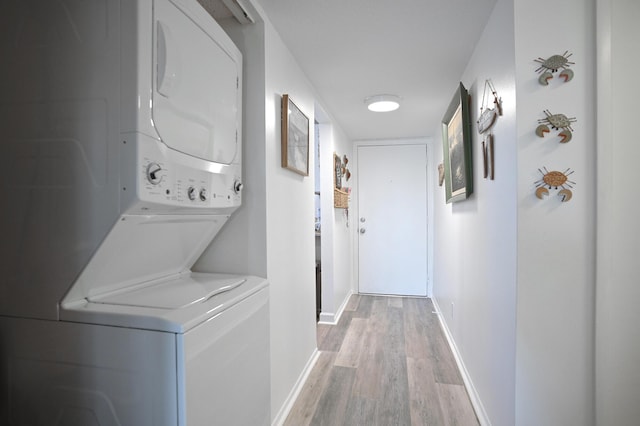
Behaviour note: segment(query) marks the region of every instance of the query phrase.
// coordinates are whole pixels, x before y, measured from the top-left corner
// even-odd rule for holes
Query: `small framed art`
[[[309,172],[309,120],[294,103],[286,93],[282,97],[282,132],[281,151],[282,167],[290,170],[303,176],[308,176]]]

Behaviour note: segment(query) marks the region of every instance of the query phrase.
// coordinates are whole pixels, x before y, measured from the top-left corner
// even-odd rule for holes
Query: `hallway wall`
[[[333,199],[334,178],[333,171],[333,158],[334,152],[340,156],[347,155],[348,159],[353,160],[353,152],[352,143],[337,126],[333,125],[329,116],[324,113],[320,126],[321,183],[322,205],[321,231],[322,273],[322,310],[319,321],[331,323],[336,321],[341,307],[346,303],[348,298],[354,291],[353,234],[351,230],[354,222],[350,215],[354,210],[353,205],[353,200],[350,200],[349,210],[334,208]],[[343,186],[352,186],[353,179],[343,182]],[[352,162],[348,167],[353,171]]]
[[[496,181],[484,180],[481,175],[480,139],[474,131],[474,172],[475,192],[469,200],[451,206],[437,203],[444,196],[442,188],[436,188],[435,298],[479,399],[481,411],[492,425],[594,425],[594,346],[595,182],[594,4],[578,0],[572,0],[559,4],[550,0],[499,0],[462,78],[471,95],[474,115],[479,112],[484,78],[491,78],[503,102],[505,116],[499,117],[495,128],[496,162]],[[538,169],[544,167],[553,170],[576,170],[571,179],[577,182],[572,201],[563,204],[553,189],[545,200],[536,199],[534,182],[542,177]],[[535,58],[561,54],[567,49],[573,54],[575,78],[567,84],[556,78],[545,88],[537,82]],[[541,140],[533,133],[545,109],[577,118],[573,141],[561,145],[555,132]],[[563,31],[541,31],[541,25]]]
[[[273,27],[269,25],[266,29],[266,91],[265,95],[266,137],[266,151],[267,261],[268,278],[271,284],[271,315],[272,393],[272,416],[280,409],[316,348],[315,329],[315,278],[314,181],[313,173],[315,156],[310,142],[310,176],[303,177],[281,167],[281,111],[280,104],[282,95],[286,92],[310,121],[310,135],[313,135],[314,111],[314,95],[312,87]]]
[[[518,168],[518,248],[516,382],[516,425],[558,425],[577,424],[587,426],[594,424],[594,383],[595,201],[596,174],[595,163],[595,3],[581,0],[568,0],[561,3],[550,0],[533,2],[515,0],[515,36],[517,96]],[[538,168],[563,171],[569,168],[576,172],[569,178],[576,183],[570,203],[562,203],[554,188],[544,200],[536,199],[534,182],[542,177]],[[569,83],[555,76],[546,88],[537,82],[535,58],[560,54],[569,51],[575,76]],[[578,119],[573,125],[573,140],[561,145],[555,130],[543,139],[536,136],[534,130],[545,109]],[[541,22],[547,28],[562,28],[562,31],[540,31]]]
[[[517,205],[516,196],[517,154],[514,41],[508,34],[513,34],[513,1],[499,0],[461,79],[471,96],[474,193],[468,200],[452,204],[445,204],[444,186],[434,185],[434,274],[433,295],[451,335],[464,362],[476,394],[480,396],[479,417],[490,420],[494,426],[514,425],[515,418],[515,331],[516,287],[516,227]],[[495,180],[484,179],[481,152],[482,135],[478,135],[476,123],[480,108],[486,79],[491,79],[503,103],[504,115],[498,118],[493,129],[495,140]],[[443,157],[441,132],[438,128],[435,134],[431,170],[436,170]]]
[[[640,223],[637,218],[636,186],[640,176],[637,160],[640,156],[640,145],[637,140],[637,101],[640,97],[640,86],[635,84],[640,63],[640,50],[636,47],[640,36],[640,1],[597,0],[598,36],[598,97],[597,101],[598,115],[598,239],[596,331],[596,417],[598,425],[634,426],[640,418],[640,326],[640,310],[636,307],[640,298],[638,255],[640,251]]]

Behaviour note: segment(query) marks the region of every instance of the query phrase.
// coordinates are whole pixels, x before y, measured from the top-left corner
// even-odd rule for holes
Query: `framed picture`
[[[461,82],[442,120],[442,130],[444,163],[445,197],[447,203],[460,201],[468,198],[473,192],[473,176],[471,142],[471,129],[469,103],[469,94]]]
[[[282,97],[282,132],[281,151],[282,167],[290,170],[304,176],[308,176],[309,172],[309,120],[293,102],[286,93]]]

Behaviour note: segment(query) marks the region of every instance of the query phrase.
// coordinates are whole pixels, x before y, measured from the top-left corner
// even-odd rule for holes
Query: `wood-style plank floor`
[[[402,426],[449,425],[472,426],[478,423],[451,351],[441,330],[430,299],[357,295],[353,295],[336,326],[318,324],[318,338],[319,358],[285,422],[286,426],[325,425]]]

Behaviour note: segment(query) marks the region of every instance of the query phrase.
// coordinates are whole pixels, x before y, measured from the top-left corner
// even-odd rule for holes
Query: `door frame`
[[[352,226],[353,250],[353,269],[355,290],[359,294],[359,254],[358,225],[357,218],[360,218],[358,194],[359,175],[358,170],[358,148],[364,146],[420,145],[426,146],[427,164],[427,180],[426,184],[427,190],[427,297],[432,297],[433,282],[432,284],[433,270],[433,195],[434,191],[433,182],[437,182],[437,165],[432,156],[433,149],[432,148],[433,138],[423,138],[389,139],[353,141],[353,166],[350,166],[353,178],[350,206],[353,206],[353,212],[350,212]],[[433,175],[435,169],[436,176]]]

